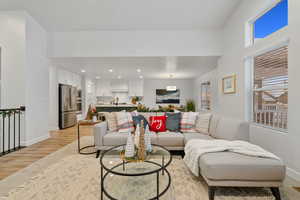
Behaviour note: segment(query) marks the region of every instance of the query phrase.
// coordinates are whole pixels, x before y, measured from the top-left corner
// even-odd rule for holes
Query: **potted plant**
[[[133,96],[131,99],[131,103],[134,104],[136,104],[139,100],[139,99],[137,96]]]
[[[195,101],[191,99],[187,100],[186,101],[186,111],[189,112],[195,112],[196,110]]]

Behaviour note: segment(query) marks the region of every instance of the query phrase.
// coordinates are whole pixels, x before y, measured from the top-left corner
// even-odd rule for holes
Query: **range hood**
[[[123,92],[124,93],[128,93],[129,89],[128,85],[128,81],[126,80],[113,80],[111,83],[111,89],[112,93],[119,93]]]
[[[129,90],[127,89],[112,89],[112,93],[128,93]]]

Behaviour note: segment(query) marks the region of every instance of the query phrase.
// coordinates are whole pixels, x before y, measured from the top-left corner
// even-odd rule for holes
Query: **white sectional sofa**
[[[285,166],[282,162],[278,160],[256,157],[252,157],[235,153],[227,152],[219,152],[217,153],[208,153],[202,156],[199,160],[199,168],[200,174],[206,181],[209,187],[209,196],[210,200],[213,200],[216,187],[270,187],[273,194],[276,198],[276,200],[280,200],[279,186],[281,186],[285,176]],[[249,141],[249,124],[243,121],[221,117],[216,115],[213,115],[210,122],[209,130],[209,134],[197,133],[163,132],[165,133],[152,133],[151,143],[162,145],[171,150],[184,150],[184,147],[187,142],[192,139],[204,139],[211,140],[215,139],[236,140],[240,140]],[[94,131],[95,141],[95,145],[98,150],[104,150],[110,147],[126,143],[127,134],[115,132],[109,132],[107,129],[107,122],[102,122],[96,126]],[[149,113],[138,113],[144,115],[147,120]]]
[[[248,123],[242,121],[223,118],[217,116],[213,116],[210,123],[209,134],[204,134],[200,132],[196,133],[167,132],[156,133],[152,132],[151,141],[154,144],[158,144],[164,146],[170,150],[183,150],[185,145],[188,140],[197,138],[204,139],[222,139],[237,140],[239,139],[248,141],[249,137],[249,128]],[[96,148],[100,150],[104,150],[108,148],[116,145],[125,144],[127,139],[127,134],[115,132],[108,131],[107,126],[107,122],[103,122],[95,126],[95,140]],[[149,120],[149,116],[152,113],[139,113]],[[163,113],[159,113],[156,115],[160,115]]]

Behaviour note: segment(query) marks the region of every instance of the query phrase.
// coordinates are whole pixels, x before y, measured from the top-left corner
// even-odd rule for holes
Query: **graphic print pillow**
[[[150,130],[154,132],[165,132],[166,130],[166,116],[151,116],[150,119]]]

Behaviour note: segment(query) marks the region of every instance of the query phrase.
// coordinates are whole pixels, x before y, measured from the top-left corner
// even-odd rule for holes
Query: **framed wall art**
[[[235,75],[231,75],[223,78],[222,81],[222,89],[224,94],[231,94],[236,93],[236,75],[234,74]]]

